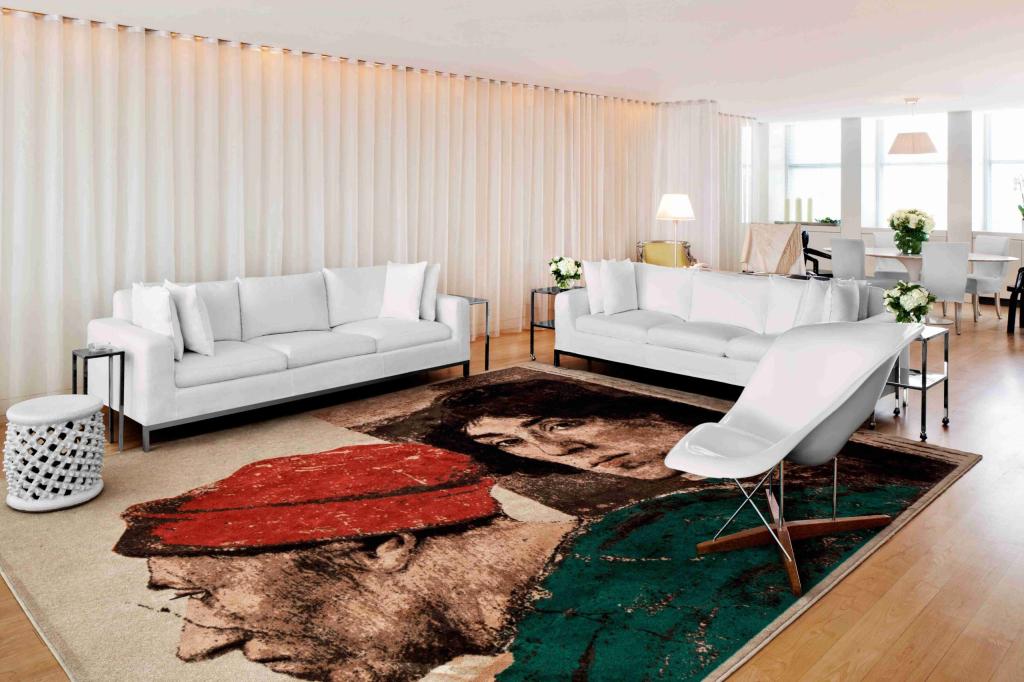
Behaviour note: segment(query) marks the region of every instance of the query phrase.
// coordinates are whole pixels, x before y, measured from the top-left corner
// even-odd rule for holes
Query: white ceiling
[[[650,100],[717,99],[724,111],[777,120],[903,113],[903,96],[921,96],[920,112],[1024,106],[1024,10],[1019,2],[998,0],[580,0],[165,0],[12,0],[19,8],[377,61]]]

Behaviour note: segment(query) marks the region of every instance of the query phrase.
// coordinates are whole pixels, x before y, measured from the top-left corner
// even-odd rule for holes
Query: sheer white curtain
[[[753,119],[720,113],[716,101],[693,101],[658,104],[655,146],[655,162],[651,201],[655,206],[662,193],[683,193],[689,195],[697,219],[680,224],[680,238],[690,241],[693,256],[715,269],[734,270],[738,269],[740,252],[749,220],[751,193],[753,187],[750,128]],[[667,221],[653,221],[647,237],[662,239],[674,239],[674,225]]]
[[[67,388],[69,349],[83,342],[88,319],[109,314],[112,291],[136,281],[167,278],[184,281],[307,271],[321,267],[422,259],[443,263],[442,290],[490,297],[496,330],[522,328],[528,288],[549,282],[545,261],[555,255],[625,257],[653,220],[651,193],[656,108],[653,104],[298,53],[10,11],[0,22],[0,402]],[[694,202],[705,211],[714,202]]]

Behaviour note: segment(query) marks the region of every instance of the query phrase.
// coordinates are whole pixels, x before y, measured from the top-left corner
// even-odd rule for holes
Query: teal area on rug
[[[589,525],[567,545],[563,562],[541,583],[542,597],[520,623],[512,648],[515,663],[498,677],[504,682],[519,680],[699,680],[731,656],[795,602],[775,546],[696,556],[696,543],[711,538],[741,500],[736,489],[673,494],[620,509]],[[805,591],[810,590],[880,530],[874,529],[797,542],[795,550]],[[896,517],[925,491],[917,487],[892,485],[854,491],[840,489],[839,515],[884,514]],[[786,517],[791,520],[830,516],[832,487],[787,490]],[[727,532],[753,526],[758,519],[747,506]]]

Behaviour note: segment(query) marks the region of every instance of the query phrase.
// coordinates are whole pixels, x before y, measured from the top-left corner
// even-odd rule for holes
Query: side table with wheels
[[[927,441],[927,394],[929,389],[940,383],[943,383],[943,395],[944,415],[941,422],[944,427],[949,425],[949,338],[949,328],[927,325],[917,340],[921,345],[921,368],[902,367],[898,357],[894,371],[894,379],[886,383],[895,388],[895,400],[894,417],[901,415],[901,403],[904,410],[907,405],[907,390],[918,390],[921,394],[921,415],[920,440]],[[941,336],[943,340],[943,363],[941,372],[928,372],[928,346],[930,341]]]

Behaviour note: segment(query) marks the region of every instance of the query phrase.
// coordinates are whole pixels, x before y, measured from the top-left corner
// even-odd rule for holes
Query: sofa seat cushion
[[[778,334],[747,334],[730,340],[725,349],[725,356],[729,358],[742,361],[759,362],[778,336]]]
[[[215,341],[214,346],[214,355],[207,356],[192,352],[185,352],[181,361],[175,363],[175,382],[178,387],[183,388],[226,381],[286,370],[288,365],[286,356],[274,350],[249,343],[237,341]]]
[[[667,313],[649,310],[631,310],[611,315],[606,315],[602,313],[582,316],[576,320],[576,331],[639,343],[647,342],[648,331],[653,327],[682,321],[680,319]]]
[[[362,355],[372,354],[376,351],[377,345],[374,339],[365,335],[338,333],[327,331],[306,331],[275,334],[258,337],[248,342],[279,352],[287,358],[288,367],[292,368]]]
[[[740,326],[712,322],[680,322],[653,327],[648,334],[648,344],[724,357],[726,348],[731,340],[754,333]]]
[[[370,337],[376,341],[378,352],[386,352],[446,340],[451,337],[451,329],[442,323],[423,320],[407,320],[391,318],[380,318],[347,323],[334,328],[332,333],[341,334],[355,334]]]

